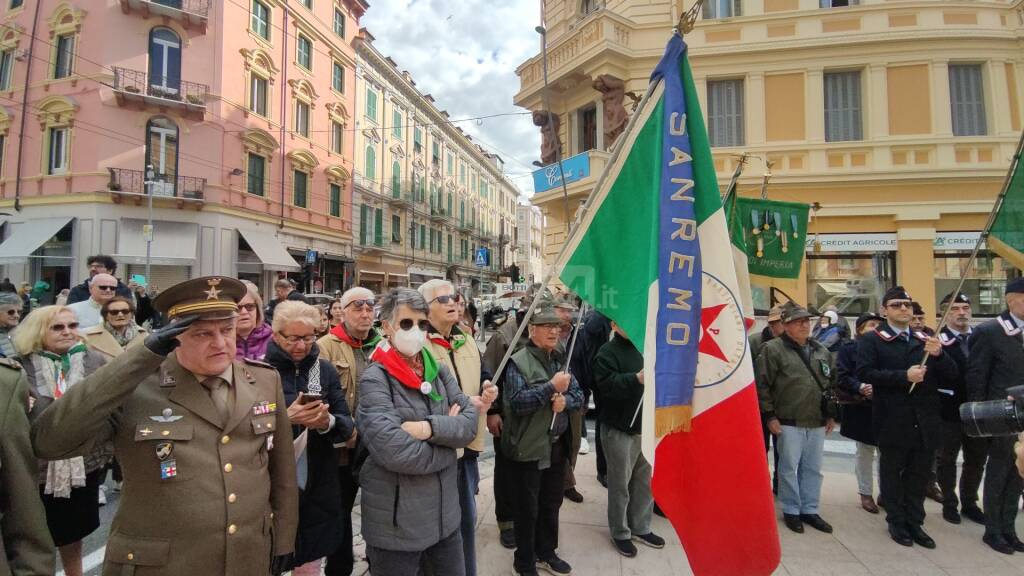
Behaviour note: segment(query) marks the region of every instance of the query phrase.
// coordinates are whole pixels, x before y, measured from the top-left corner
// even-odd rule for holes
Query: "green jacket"
[[[602,398],[602,422],[609,425],[617,430],[631,434],[641,434],[642,415],[636,410],[643,400],[644,386],[635,375],[643,369],[643,356],[630,341],[616,333],[611,341],[601,346],[595,358],[593,367],[594,379]]]
[[[538,470],[550,467],[552,437],[550,433],[554,415],[551,405],[551,397],[554,390],[551,379],[562,367],[562,357],[557,351],[548,356],[534,345],[528,345],[516,352],[510,359],[516,370],[507,373],[510,378],[522,378],[523,395],[532,397],[530,412],[517,412],[514,405],[517,401],[512,390],[503,397],[503,432],[501,437],[502,449],[509,459],[519,462],[538,462]],[[571,378],[570,388],[565,392],[567,415],[581,407],[583,395],[575,378]],[[506,382],[507,389],[512,384]]]
[[[809,355],[808,363],[802,361],[800,347],[785,334],[764,344],[757,362],[756,378],[761,411],[767,420],[777,418],[782,424],[808,428],[824,426],[826,418],[834,417],[834,414],[822,414],[822,397],[824,389],[835,389],[836,375],[832,353],[814,339],[808,339]]]
[[[43,505],[40,499],[37,481],[37,461],[32,451],[29,420],[27,415],[29,394],[27,382],[18,365],[12,361],[0,358],[0,576],[32,576],[53,574],[55,570],[55,550],[47,525]]]

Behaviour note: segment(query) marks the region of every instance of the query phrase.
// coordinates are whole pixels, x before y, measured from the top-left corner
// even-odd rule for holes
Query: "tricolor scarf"
[[[344,328],[343,322],[330,330],[330,333],[353,348],[356,349],[365,349],[374,347],[380,341],[381,337],[378,331],[372,328],[368,336],[365,340],[358,340],[349,335]]]
[[[429,334],[429,340],[447,350],[457,350],[466,344],[467,339],[466,335],[461,332],[458,328],[453,326],[450,338],[450,340],[435,331]]]
[[[84,379],[84,360],[87,349],[85,344],[79,342],[62,355],[42,350],[28,358],[37,380],[50,391],[55,400],[61,398],[68,388]],[[86,474],[84,456],[76,456],[72,458],[48,461],[45,482],[44,493],[59,498],[71,498],[71,489],[86,486]]]
[[[441,401],[442,397],[436,389],[433,383],[438,374],[438,364],[425,346],[421,352],[424,369],[424,378],[421,380],[396,349],[386,342],[382,342],[373,352],[370,359],[381,364],[389,375],[398,380],[401,384],[410,389],[417,390],[426,395],[433,401]]]

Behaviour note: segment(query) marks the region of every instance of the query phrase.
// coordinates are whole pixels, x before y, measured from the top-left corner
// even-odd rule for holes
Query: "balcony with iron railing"
[[[416,195],[411,182],[401,182],[397,183],[392,181],[390,185],[382,185],[382,194],[387,201],[396,207],[403,207],[411,205],[416,202]]]
[[[202,33],[206,32],[211,0],[120,0],[121,11],[126,14],[137,13],[147,19],[151,16],[157,16],[180,22],[185,28],[198,28]]]
[[[205,196],[206,179],[192,176],[156,175],[153,180],[148,183],[148,191],[145,171],[121,168],[107,168],[109,179],[107,187],[114,194],[117,202],[126,197],[134,197],[138,203],[150,193],[156,198],[176,198],[182,203],[187,201],[203,203]]]
[[[209,90],[207,85],[182,80],[178,78],[163,76],[152,76],[145,72],[121,67],[114,67],[114,79],[113,88],[119,105],[139,104],[177,109],[184,113],[196,115],[201,119],[206,109],[206,100]]]

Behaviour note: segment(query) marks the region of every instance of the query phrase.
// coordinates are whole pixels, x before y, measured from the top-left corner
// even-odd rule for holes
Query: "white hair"
[[[359,299],[374,299],[374,293],[370,290],[364,287],[353,287],[343,293],[340,299],[341,304],[343,309],[346,307],[352,302]]]
[[[450,281],[441,279],[431,279],[419,286],[418,290],[420,293],[428,303],[435,298],[439,289],[445,287],[449,288],[454,296],[455,290],[453,285]]]

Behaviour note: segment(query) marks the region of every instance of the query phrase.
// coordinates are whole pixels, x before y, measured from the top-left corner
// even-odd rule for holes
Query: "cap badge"
[[[204,292],[207,296],[207,300],[214,300],[218,299],[221,291],[216,288],[220,284],[221,280],[220,278],[210,278],[207,282],[210,287],[210,289]]]

